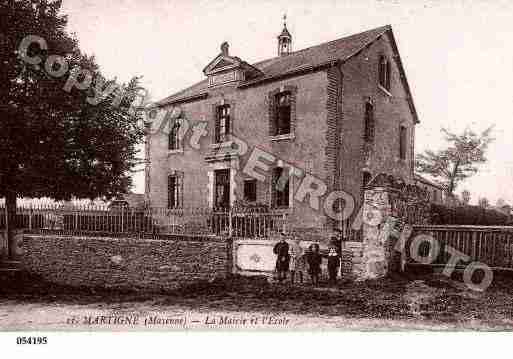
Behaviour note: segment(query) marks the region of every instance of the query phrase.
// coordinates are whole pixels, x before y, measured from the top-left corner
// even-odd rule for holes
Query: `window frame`
[[[167,209],[179,209],[183,208],[183,173],[174,172],[176,173],[168,174],[167,179],[168,183],[167,184]],[[171,183],[172,178],[173,180],[173,187]]]
[[[375,135],[375,115],[374,106],[371,101],[366,101],[364,107],[364,131],[363,136],[364,142],[369,143],[374,143]]]
[[[292,132],[291,124],[292,114],[292,93],[288,90],[284,90],[286,91],[281,91],[274,95],[274,128],[275,132],[272,136],[279,136],[290,135]],[[287,126],[283,126],[285,121],[286,118]],[[288,131],[284,131],[285,127]]]
[[[243,197],[244,201],[249,202],[257,202],[257,180],[255,179],[245,179],[243,182]],[[249,183],[253,187],[251,195],[252,198],[249,198],[248,192],[247,190]]]
[[[400,125],[399,128],[399,159],[404,161],[407,159],[408,129],[405,125]]]
[[[292,141],[295,139],[296,115],[296,107],[298,87],[295,85],[282,85],[267,93],[268,115],[268,135],[270,141]],[[280,99],[284,94],[289,97],[286,102],[287,112],[286,120],[284,120],[283,111],[282,109],[282,115],[280,115]]]
[[[216,105],[215,116],[214,143],[217,144],[224,143],[230,141],[230,137],[232,129],[232,116],[231,118],[232,106],[229,104]],[[221,133],[221,128],[224,128],[224,133]],[[224,120],[223,126],[220,125]],[[226,111],[226,113],[223,112]]]
[[[288,179],[284,187],[281,191],[277,189],[277,182],[282,175],[283,171],[287,171],[287,168],[283,167],[274,167],[272,172],[271,185],[271,207],[276,209],[285,208],[290,208],[291,203],[290,199],[291,181],[291,177],[289,172]]]
[[[170,122],[170,128],[168,136],[168,151],[180,151],[181,149],[180,133],[181,123],[181,119],[175,119],[174,121]]]
[[[383,55],[380,55],[378,65],[378,84],[389,93],[390,93],[391,87],[391,68],[390,61],[387,56]]]

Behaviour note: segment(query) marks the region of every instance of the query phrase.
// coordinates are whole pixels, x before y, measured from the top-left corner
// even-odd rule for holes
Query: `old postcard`
[[[16,346],[45,346],[51,339],[46,332],[295,331],[510,331],[513,327],[513,207],[511,144],[512,122],[512,3],[501,1],[266,1],[3,0],[0,4],[0,94],[0,332],[15,332]]]

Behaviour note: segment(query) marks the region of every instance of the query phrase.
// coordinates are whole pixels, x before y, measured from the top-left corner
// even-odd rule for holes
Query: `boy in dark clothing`
[[[330,284],[336,284],[338,271],[339,269],[340,263],[340,259],[335,247],[330,247],[327,255],[328,261],[327,265],[328,267],[329,280]]]
[[[285,235],[283,232],[282,235],[281,240],[274,246],[273,251],[277,256],[276,263],[276,270],[278,275],[278,279],[281,283],[287,277],[287,273],[289,269],[290,256],[289,251],[289,246],[285,239]]]
[[[332,237],[331,239],[327,257],[328,261],[328,266],[329,282],[332,284],[336,284],[338,271],[340,266],[340,254],[341,250],[339,242],[336,237]]]
[[[309,272],[312,282],[314,286],[318,285],[319,279],[319,275],[321,271],[321,267],[322,257],[320,253],[318,244],[311,244],[309,252],[307,256],[307,260],[309,268]]]

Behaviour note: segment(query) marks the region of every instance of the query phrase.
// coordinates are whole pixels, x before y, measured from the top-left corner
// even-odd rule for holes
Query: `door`
[[[215,170],[215,183],[214,200],[214,204],[215,208],[228,208],[230,205],[230,170],[228,169]]]

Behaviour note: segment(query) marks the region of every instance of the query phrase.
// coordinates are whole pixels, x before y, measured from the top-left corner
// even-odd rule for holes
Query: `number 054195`
[[[48,341],[47,337],[18,337],[16,338],[16,342],[18,345],[22,345],[29,344],[27,345],[34,344],[32,345],[46,344],[49,342]]]

